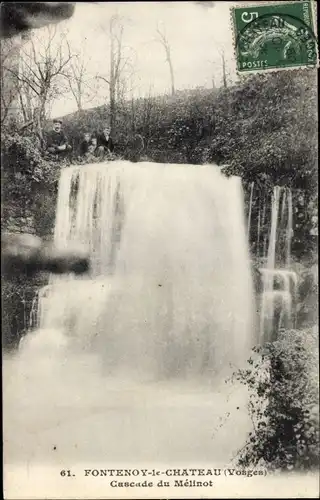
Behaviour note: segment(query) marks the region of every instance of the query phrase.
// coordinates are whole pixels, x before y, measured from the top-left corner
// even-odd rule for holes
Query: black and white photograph
[[[311,0],[252,2],[204,1],[86,2],[1,2],[1,138],[2,218],[1,232],[3,447],[4,496],[5,500],[58,500],[228,498],[319,498],[318,208],[317,4]]]

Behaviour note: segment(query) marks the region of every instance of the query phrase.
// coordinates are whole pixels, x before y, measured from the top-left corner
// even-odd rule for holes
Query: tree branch
[[[105,77],[98,75],[97,74],[96,79],[100,79],[104,81],[109,85],[110,85],[110,81],[105,78]]]

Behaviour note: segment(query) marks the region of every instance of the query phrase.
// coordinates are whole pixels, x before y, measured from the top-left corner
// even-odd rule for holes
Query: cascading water
[[[257,256],[259,259],[260,255],[260,248],[261,224],[261,214],[260,205],[259,208],[258,214],[257,229],[257,247],[256,245],[257,251]]]
[[[94,352],[98,351],[104,367],[109,373],[149,380],[165,377],[184,377],[218,373],[231,366],[237,366],[247,359],[247,354],[253,343],[252,330],[253,293],[244,215],[243,198],[240,178],[225,178],[216,166],[189,166],[167,164],[135,163],[121,161],[70,167],[62,170],[60,179],[54,241],[60,248],[73,242],[85,244],[90,250],[92,259],[92,275],[85,279],[72,276],[54,278],[39,292],[37,325],[42,329],[58,329],[72,339],[72,345]]]
[[[296,299],[298,281],[296,273],[290,269],[291,259],[291,243],[293,228],[293,210],[292,193],[289,188],[282,188],[276,185],[273,192],[271,212],[271,223],[268,252],[266,258],[266,267],[261,269],[263,288],[261,301],[260,324],[260,336],[261,340],[268,341],[274,340],[277,331],[281,328],[295,327],[295,317],[294,310]]]
[[[248,223],[248,239],[250,238],[251,220],[252,210],[253,194],[254,186],[254,182],[251,183],[250,195],[249,206]]]
[[[286,262],[286,266],[290,268],[291,262],[291,244],[293,232],[293,208],[292,193],[290,189],[289,188],[288,197],[288,214],[287,235],[287,247]]]
[[[266,197],[264,197],[263,202],[263,206],[261,222],[261,227],[264,228],[266,216],[266,206],[267,202],[266,201]],[[267,235],[265,234],[264,234],[263,241],[262,255],[263,259],[266,257],[267,239]]]

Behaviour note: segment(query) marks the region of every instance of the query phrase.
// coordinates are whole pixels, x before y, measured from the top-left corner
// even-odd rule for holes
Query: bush
[[[59,164],[48,162],[43,158],[34,136],[26,136],[13,132],[12,134],[2,133],[2,157],[1,168],[3,189],[2,204],[2,230],[12,232],[23,232],[35,234],[42,237],[50,237],[53,232],[56,201],[57,184],[60,168]],[[3,306],[2,323],[2,340],[4,349],[14,349],[17,345],[22,334],[29,327],[29,318],[33,301],[37,288],[46,283],[46,275],[41,275],[40,277],[29,279],[22,276],[8,282],[2,279],[2,302]]]
[[[233,377],[249,388],[249,413],[251,417],[253,428],[243,449],[239,451],[237,459],[239,467],[263,466],[270,470],[276,471],[296,471],[309,470],[318,467],[319,457],[319,405],[318,382],[318,333],[314,328],[300,331],[293,330],[284,332],[280,335],[279,340],[254,349],[254,353],[248,362],[250,366],[247,370],[239,370]]]
[[[51,212],[52,220],[48,222],[49,227],[44,229],[45,233],[50,233],[53,227],[54,211],[56,200],[57,185],[60,168],[55,162],[50,162],[44,159],[34,136],[25,136],[15,133],[11,135],[2,134],[2,157],[1,168],[3,188],[2,209],[2,229],[12,231],[37,232],[37,215]]]
[[[123,155],[127,138],[137,133],[144,137],[145,145],[145,154],[154,161],[174,163],[201,163],[213,161],[219,164],[229,164],[225,172],[231,175],[240,175],[246,183],[254,182],[263,189],[271,189],[275,184],[316,191],[315,179],[317,172],[317,125],[316,114],[317,96],[315,71],[298,71],[271,73],[264,75],[255,75],[228,88],[216,90],[200,88],[189,91],[178,91],[175,96],[160,96],[121,102],[117,104],[117,113],[113,133],[117,152]],[[109,118],[108,105],[72,114],[64,118],[66,132],[73,145],[75,150],[84,130],[94,131],[101,128]]]
[[[312,266],[302,270],[300,273],[300,284],[298,288],[297,319],[297,324],[303,328],[307,328],[314,324],[317,324],[318,320],[318,305],[317,301],[318,293],[318,264],[313,264]]]
[[[296,71],[290,74],[282,72],[265,75],[255,75],[244,82],[221,93],[215,104],[215,129],[211,147],[213,156],[219,157],[220,161],[230,165],[226,172],[233,175],[239,175],[247,182],[254,182],[258,185],[284,185],[297,189],[306,189],[316,192],[317,158],[316,83],[316,74],[312,72]]]
[[[214,162],[221,166],[227,175],[238,175],[242,178],[248,205],[250,197],[250,186],[253,181],[255,194],[252,205],[252,230],[250,235],[253,253],[257,255],[262,248],[257,249],[257,221],[265,199],[267,208],[264,224],[260,228],[260,244],[270,231],[270,198],[275,185],[290,187],[293,191],[293,205],[299,209],[299,213],[294,213],[295,225],[291,251],[297,259],[308,257],[316,249],[310,231],[314,231],[317,224],[316,204],[317,200],[317,96],[315,71],[297,70],[293,72],[275,72],[255,75],[232,86],[218,90],[199,88],[192,90],[179,91],[173,96],[160,96],[121,102],[117,103],[117,110],[113,133],[116,153],[129,160],[131,155],[127,144],[135,133],[143,135],[145,148],[142,154],[153,162],[202,164]],[[65,131],[76,151],[83,130],[93,131],[102,127],[109,118],[108,105],[75,113],[64,118]],[[297,199],[301,194],[304,199],[304,206],[299,206]]]
[[[30,325],[30,317],[36,292],[39,287],[44,285],[43,277],[30,279],[27,283],[24,278],[18,278],[9,282],[3,280],[2,287],[2,345],[3,349],[8,351],[17,348],[22,335],[27,331]]]

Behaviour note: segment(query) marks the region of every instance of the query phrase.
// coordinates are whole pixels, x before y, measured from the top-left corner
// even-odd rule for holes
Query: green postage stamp
[[[317,42],[315,32],[315,17],[314,13],[315,7],[312,1],[301,1],[297,0],[289,2],[277,2],[261,3],[256,5],[233,7],[232,12],[236,61],[238,73],[256,72],[303,67],[316,67],[318,59],[317,50]]]

